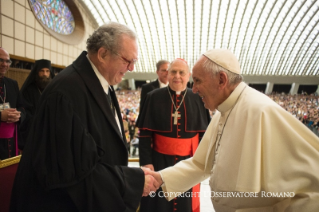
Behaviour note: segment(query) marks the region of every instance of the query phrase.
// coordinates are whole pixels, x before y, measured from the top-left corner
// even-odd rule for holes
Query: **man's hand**
[[[5,109],[1,111],[1,121],[3,121],[9,123],[13,123],[19,121],[20,117],[20,113],[22,112],[16,110],[15,108],[8,108],[10,109]]]
[[[164,183],[163,182],[162,178],[159,172],[152,172],[151,174],[159,184],[160,186]]]
[[[144,167],[150,169],[152,171],[154,171],[154,166],[152,164],[148,164],[141,167]]]
[[[152,171],[148,168],[143,167],[141,168],[144,172],[145,176],[145,181],[143,193],[143,196],[148,196],[150,192],[154,192],[159,189],[163,182],[159,173],[157,172]]]

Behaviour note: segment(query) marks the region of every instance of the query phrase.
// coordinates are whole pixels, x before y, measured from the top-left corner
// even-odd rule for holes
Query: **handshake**
[[[143,194],[142,196],[148,196],[150,192],[156,192],[163,183],[161,176],[159,173],[160,172],[155,172],[153,171],[154,169],[152,165],[147,165],[143,167],[140,168],[144,171],[145,176],[145,180]]]

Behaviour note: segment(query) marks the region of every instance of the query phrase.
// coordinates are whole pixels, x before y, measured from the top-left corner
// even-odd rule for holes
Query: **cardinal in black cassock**
[[[140,158],[140,165],[148,167],[157,171],[164,169],[192,156],[197,148],[198,144],[206,129],[209,123],[210,119],[209,111],[204,107],[203,103],[198,95],[193,93],[192,90],[186,87],[190,75],[187,63],[181,59],[176,59],[170,64],[168,74],[169,82],[169,86],[164,88],[154,90],[148,93],[140,112],[137,122],[140,132],[139,144]],[[160,212],[179,211],[183,212],[200,211],[199,202],[199,189],[200,185],[196,185],[183,195],[169,202],[165,198],[161,188],[156,193],[148,197],[143,197],[141,201],[140,212],[152,212],[156,211]],[[197,197],[192,198],[192,194],[197,194]]]

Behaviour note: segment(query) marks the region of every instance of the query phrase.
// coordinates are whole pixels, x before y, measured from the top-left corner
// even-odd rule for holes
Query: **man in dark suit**
[[[87,52],[83,52],[73,63],[55,77],[43,92],[20,163],[15,180],[11,202],[11,211],[86,211],[131,212],[136,211],[141,197],[148,195],[150,191],[156,190],[159,186],[149,174],[146,169],[128,167],[128,153],[126,149],[126,140],[119,106],[113,86],[121,81],[127,71],[133,71],[135,63],[138,57],[138,50],[135,33],[127,27],[121,24],[111,22],[98,28],[87,40]]]
[[[17,81],[4,76],[8,70],[12,62],[11,62],[9,54],[6,50],[0,47],[0,116],[1,120],[0,125],[0,158],[1,160],[18,155],[17,137],[19,124],[24,118],[24,114],[25,114],[21,97],[19,94],[19,89]]]
[[[152,82],[143,85],[141,90],[140,107],[141,109],[143,104],[143,103],[145,100],[147,93],[155,89],[165,87],[168,85],[168,80],[167,78],[168,72],[167,70],[169,65],[169,61],[165,60],[161,60],[157,62],[156,66],[157,70],[156,72],[158,76],[158,79]]]

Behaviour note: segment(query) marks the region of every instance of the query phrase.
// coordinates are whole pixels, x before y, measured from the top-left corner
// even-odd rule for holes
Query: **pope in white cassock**
[[[161,176],[164,183],[162,187],[168,200],[172,200],[177,195],[188,190],[193,186],[210,177],[211,199],[216,212],[271,212],[275,211],[314,212],[319,211],[319,138],[298,120],[265,95],[250,87],[242,81],[240,66],[236,57],[229,50],[215,49],[208,51],[201,56],[193,68],[193,91],[201,96],[206,108],[216,111],[194,156],[173,166],[154,174],[157,180],[161,182]]]

